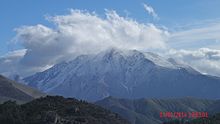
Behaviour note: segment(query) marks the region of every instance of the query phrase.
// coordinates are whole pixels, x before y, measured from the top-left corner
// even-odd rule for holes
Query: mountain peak
[[[123,51],[117,48],[111,47],[113,48],[110,48],[104,51],[104,52],[109,54],[118,53],[122,52]]]

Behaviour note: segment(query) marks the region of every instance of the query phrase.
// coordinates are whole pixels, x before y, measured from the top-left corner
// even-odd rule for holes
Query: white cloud
[[[152,7],[149,5],[145,3],[143,3],[144,8],[147,13],[153,17],[153,18],[158,20],[159,18],[157,14],[154,10],[153,7]]]
[[[212,75],[219,76],[220,74],[220,50],[216,50],[207,48],[201,48],[197,50],[175,50],[173,49],[168,52],[169,56],[176,59],[193,67],[199,71],[203,73],[204,73]]]
[[[169,44],[173,47],[179,47],[177,48],[190,47],[187,45],[194,45],[194,46],[199,48],[202,45],[208,47],[210,46],[211,47],[215,46],[216,48],[216,44],[218,44],[218,48],[220,48],[220,21],[216,21],[218,22],[207,22],[203,23],[198,26],[194,27],[195,26],[191,26],[192,28],[182,30],[173,32],[174,33],[170,33]]]
[[[24,57],[27,52],[27,50],[25,49],[21,49],[19,50],[13,51],[8,53],[5,55],[0,57],[0,74],[2,74],[6,76],[9,76],[18,74],[22,74],[22,76],[25,75],[29,75],[30,73],[42,71],[50,67],[47,66],[41,67],[39,67],[35,66],[34,68],[34,66],[30,67],[26,65],[22,64],[21,63],[22,59],[24,59]]]
[[[55,24],[55,28],[51,28],[44,25],[40,24],[33,26],[23,26],[16,29],[17,34],[15,38],[14,37],[14,42],[19,43],[26,49],[24,53],[13,60],[18,60],[10,64],[16,66],[15,70],[22,67],[23,71],[19,74],[23,76],[27,75],[27,71],[31,75],[32,73],[46,68],[61,61],[71,59],[76,55],[90,53],[94,53],[106,49],[110,47],[116,47],[122,49],[136,49],[140,50],[153,49],[163,49],[167,47],[165,41],[167,37],[168,32],[152,24],[143,24],[129,18],[122,17],[118,15],[115,11],[106,11],[106,17],[104,18],[99,17],[96,13],[90,13],[86,11],[75,10],[71,10],[70,14],[66,15],[62,15],[46,18],[50,21]],[[3,59],[0,63],[0,73],[10,73],[2,67]],[[7,57],[7,54],[4,58],[4,62]]]

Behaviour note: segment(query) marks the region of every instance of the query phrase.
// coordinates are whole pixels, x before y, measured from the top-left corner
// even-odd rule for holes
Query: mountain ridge
[[[140,99],[129,99],[110,97],[108,97],[104,99],[96,102],[94,103],[114,112],[117,113],[123,117],[128,120],[133,124],[144,124],[148,123],[153,124],[160,124],[167,121],[171,121],[170,120],[169,118],[161,118],[160,116],[160,112],[208,112],[210,116],[216,113],[220,113],[220,100],[199,99],[198,98],[190,97],[171,99],[148,99],[144,98]]]
[[[220,98],[219,90],[220,86],[220,78],[204,75],[195,70],[189,66],[180,64],[173,60],[169,59],[169,60],[152,53],[144,53],[134,50],[123,51],[116,49],[111,49],[92,55],[82,55],[77,57],[71,61],[58,64],[49,69],[23,79],[30,86],[37,88],[42,91],[50,94],[61,95],[68,97],[74,97],[91,101],[99,100],[105,97],[110,96],[125,98],[150,98],[154,97],[157,98],[176,97],[193,96],[203,98]]]
[[[6,78],[7,77],[5,77],[1,75],[0,76],[0,101],[1,103],[8,100],[13,100],[14,102],[14,100],[20,103],[23,103],[29,101],[33,99],[38,98],[42,96],[45,96],[45,94],[38,91],[32,88],[16,82]]]

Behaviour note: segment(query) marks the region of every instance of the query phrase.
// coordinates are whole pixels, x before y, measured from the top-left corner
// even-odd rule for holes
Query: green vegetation
[[[16,102],[8,101],[0,105],[0,123],[3,124],[129,124],[127,121],[121,118],[116,114],[102,108],[96,105],[91,104],[84,101],[79,101],[75,99],[71,98],[65,98],[58,96],[48,96],[46,97],[37,99],[25,104],[21,105],[17,105]]]

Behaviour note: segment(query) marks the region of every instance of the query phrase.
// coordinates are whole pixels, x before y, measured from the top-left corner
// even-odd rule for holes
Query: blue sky
[[[129,49],[151,50],[158,51],[165,56],[174,58],[193,67],[203,73],[207,73],[216,76],[220,75],[220,0],[0,0],[0,74],[19,73],[19,70],[24,70],[21,75],[31,74],[38,71],[41,71],[58,63],[64,61],[72,55],[83,51],[84,53],[93,52],[92,49],[104,49],[108,45],[115,45],[120,48],[125,46]],[[49,22],[45,17],[52,17]],[[15,38],[16,43],[12,42]],[[5,67],[11,67],[9,70]],[[96,15],[92,14],[94,11]]]
[[[0,5],[0,14],[1,20],[0,27],[0,55],[2,55],[10,50],[18,48],[15,46],[7,45],[7,42],[11,40],[15,35],[14,29],[23,25],[33,25],[37,24],[52,25],[43,17],[46,15],[56,15],[63,14],[67,13],[69,8],[77,9],[81,9],[90,11],[94,11],[102,15],[104,14],[104,9],[112,9],[117,11],[121,15],[128,16],[133,18],[140,22],[153,22],[158,24],[163,25],[169,28],[169,30],[174,30],[176,27],[188,25],[192,23],[198,23],[204,20],[214,20],[220,18],[220,0],[166,0],[168,1],[162,0],[61,0],[34,0],[1,0]],[[146,3],[154,8],[154,9],[159,16],[160,20],[155,21],[145,12],[142,6],[142,3]]]

